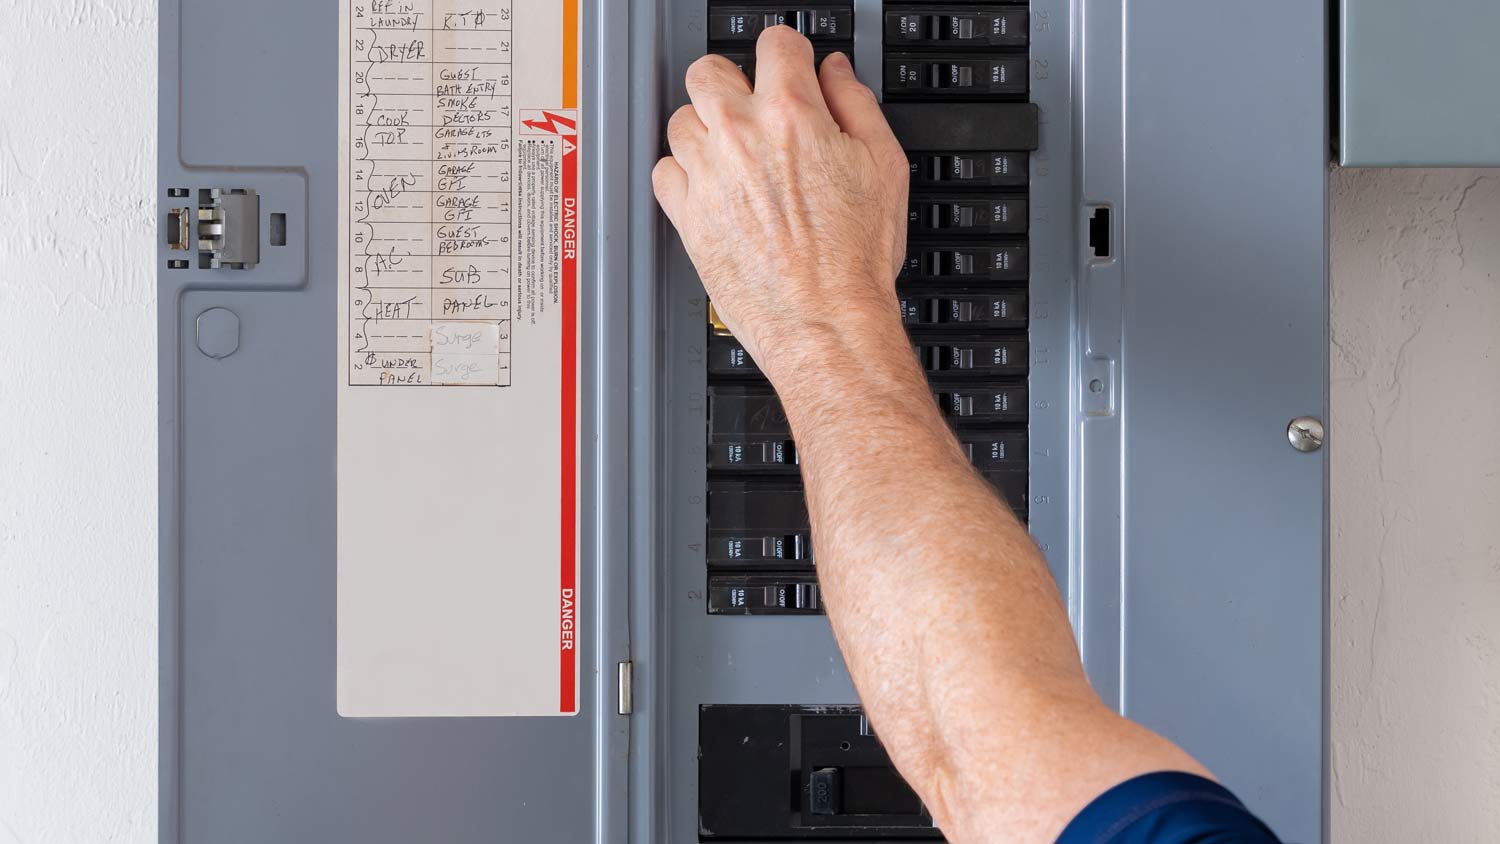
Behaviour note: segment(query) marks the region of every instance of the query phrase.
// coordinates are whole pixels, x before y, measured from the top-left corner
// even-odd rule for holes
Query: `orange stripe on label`
[[[578,108],[579,41],[580,37],[578,0],[563,0],[562,91],[562,109]]]

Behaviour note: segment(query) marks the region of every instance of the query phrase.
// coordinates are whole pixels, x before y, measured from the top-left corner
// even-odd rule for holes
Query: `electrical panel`
[[[876,95],[909,161],[908,252],[896,280],[899,313],[937,406],[977,470],[1026,523],[1065,598],[1090,682],[1110,706],[1183,744],[1288,840],[1324,841],[1326,464],[1310,422],[1326,413],[1326,165],[1329,158],[1328,19],[1299,0],[1158,3],[756,0],[347,0],[161,1],[160,174],[162,842],[562,842],[941,841],[930,814],[892,766],[843,664],[826,615],[793,431],[770,383],[721,321],[651,192],[650,175],[692,61],[720,53],[755,78],[755,39],[767,26],[790,25],[812,40],[815,60],[843,51]]]

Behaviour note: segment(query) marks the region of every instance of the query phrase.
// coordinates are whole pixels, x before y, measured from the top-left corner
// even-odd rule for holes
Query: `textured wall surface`
[[[14,37],[0,56],[0,462],[0,844],[147,844],[155,840],[156,503],[154,253],[155,4],[147,0],[0,0],[0,22]],[[1333,827],[1337,844],[1492,844],[1500,820],[1500,176],[1474,172],[1351,171],[1334,173],[1333,416]]]
[[[1333,828],[1337,844],[1426,842],[1490,844],[1500,839],[1500,171],[1350,171],[1333,174],[1332,419],[1332,648]]]
[[[0,454],[0,844],[147,844],[155,839],[156,601],[156,493],[154,259],[155,3],[144,0],[0,0],[0,27],[9,35],[0,55]]]

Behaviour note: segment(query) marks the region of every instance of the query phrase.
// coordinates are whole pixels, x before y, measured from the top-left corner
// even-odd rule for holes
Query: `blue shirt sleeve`
[[[1084,808],[1066,828],[1058,840],[1058,844],[1279,844],[1279,839],[1228,790],[1205,778],[1181,772],[1159,772],[1139,776],[1111,788]]]

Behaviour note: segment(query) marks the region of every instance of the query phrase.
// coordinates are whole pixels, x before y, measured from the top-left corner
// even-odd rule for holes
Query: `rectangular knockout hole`
[[[272,246],[286,246],[286,213],[270,213],[269,224],[269,241]]]
[[[1088,227],[1088,240],[1094,259],[1099,260],[1105,260],[1111,258],[1111,216],[1109,206],[1095,206],[1091,212]]]

